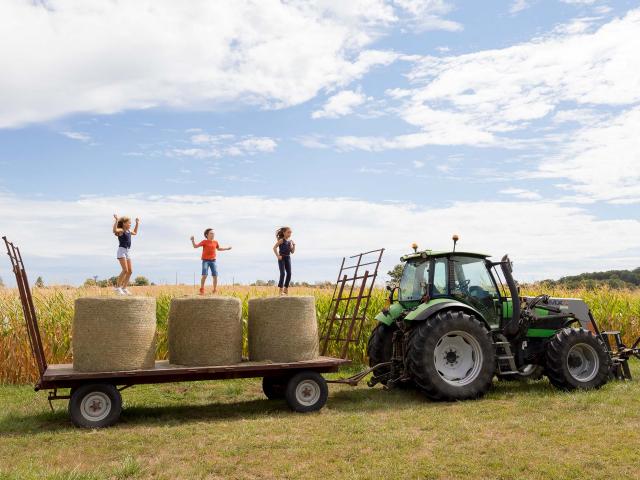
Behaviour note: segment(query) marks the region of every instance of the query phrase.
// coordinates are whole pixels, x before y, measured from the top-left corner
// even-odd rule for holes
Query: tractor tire
[[[529,364],[520,368],[519,373],[511,375],[497,375],[498,380],[503,381],[519,381],[523,382],[534,381],[540,380],[544,375],[544,367],[540,365]]]
[[[378,364],[391,361],[393,350],[393,345],[392,343],[393,333],[398,329],[394,326],[388,326],[380,322],[372,332],[369,338],[367,346],[367,355],[369,359],[369,366],[373,367]],[[390,366],[376,368],[373,373],[376,377],[390,372]],[[380,382],[385,386],[387,383],[387,379]]]
[[[546,366],[545,373],[553,385],[561,390],[592,389],[600,388],[608,382],[611,360],[603,342],[591,332],[585,329],[564,328],[556,333],[546,346]]]
[[[407,355],[407,364],[409,372],[418,388],[431,399],[450,401],[478,398],[485,394],[491,386],[496,369],[495,350],[489,331],[484,324],[474,316],[462,311],[449,310],[440,312],[420,323],[412,330]]]

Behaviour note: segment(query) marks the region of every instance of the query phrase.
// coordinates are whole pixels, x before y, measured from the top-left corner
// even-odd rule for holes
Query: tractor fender
[[[490,331],[490,326],[486,321],[483,315],[479,311],[468,305],[459,301],[452,299],[436,299],[424,304],[423,304],[405,317],[405,321],[423,321],[441,311],[453,309],[465,311],[465,312],[475,316],[479,320],[485,324]]]

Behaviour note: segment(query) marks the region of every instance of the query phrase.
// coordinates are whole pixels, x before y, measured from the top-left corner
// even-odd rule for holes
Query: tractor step
[[[515,362],[515,358],[511,350],[511,343],[507,341],[502,335],[499,335],[494,343],[495,350],[498,369],[498,374],[503,375],[510,375],[519,373]]]

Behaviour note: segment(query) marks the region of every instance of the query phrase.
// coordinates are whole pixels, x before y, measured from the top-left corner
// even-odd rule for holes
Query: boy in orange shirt
[[[196,245],[194,236],[191,237],[193,248],[203,248],[202,257],[202,273],[201,280],[200,295],[204,295],[204,288],[208,272],[211,271],[213,283],[213,294],[215,294],[217,290],[217,281],[216,252],[219,251],[231,250],[232,246],[226,247],[220,247],[218,242],[214,238],[215,235],[213,229],[207,228],[204,232],[205,239]]]

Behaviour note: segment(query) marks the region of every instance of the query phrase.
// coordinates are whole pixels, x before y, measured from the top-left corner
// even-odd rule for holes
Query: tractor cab
[[[379,315],[378,321],[393,320],[406,313],[405,320],[416,319],[425,308],[448,301],[456,301],[468,306],[470,310],[477,311],[492,329],[500,326],[503,310],[507,311],[507,300],[498,286],[499,277],[492,270],[495,264],[487,260],[488,255],[469,252],[418,250],[414,244],[415,252],[401,257],[404,266],[399,285],[391,288],[390,304],[388,310],[391,315]],[[397,289],[397,302],[393,298]]]

